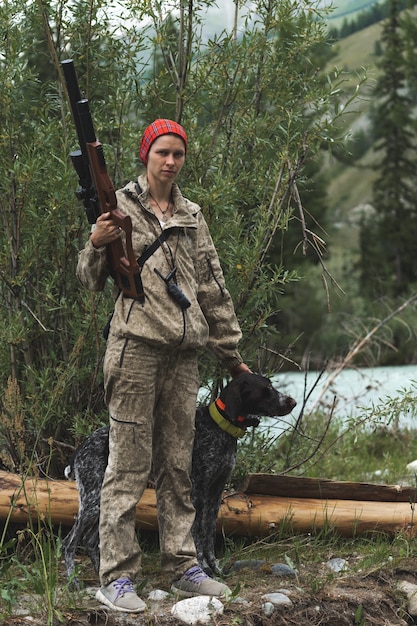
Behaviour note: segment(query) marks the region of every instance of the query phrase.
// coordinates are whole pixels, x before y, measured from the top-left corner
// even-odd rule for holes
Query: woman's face
[[[185,160],[185,146],[183,141],[178,135],[163,135],[157,138],[152,144],[148,154],[147,165],[147,171],[148,179],[156,182],[165,184],[169,182],[173,182],[177,177],[181,170]]]

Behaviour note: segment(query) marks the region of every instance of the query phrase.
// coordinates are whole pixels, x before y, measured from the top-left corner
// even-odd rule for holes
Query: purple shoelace
[[[185,572],[184,577],[189,581],[197,584],[204,580],[208,578],[208,575],[198,566],[194,566]]]
[[[123,597],[125,593],[134,592],[133,584],[130,579],[126,578],[121,578],[114,581],[113,585],[117,592],[116,596],[115,601],[121,596]]]

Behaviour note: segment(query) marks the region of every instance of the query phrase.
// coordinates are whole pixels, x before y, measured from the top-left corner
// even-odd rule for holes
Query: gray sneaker
[[[96,599],[110,608],[119,611],[135,613],[144,611],[146,607],[145,602],[138,597],[134,589],[132,581],[127,578],[119,578],[108,585],[100,588],[96,594]]]
[[[191,597],[203,595],[213,596],[222,598],[226,598],[232,594],[231,590],[223,583],[216,581],[211,578],[198,566],[194,566],[186,571],[180,579],[172,584],[171,590],[183,597]]]

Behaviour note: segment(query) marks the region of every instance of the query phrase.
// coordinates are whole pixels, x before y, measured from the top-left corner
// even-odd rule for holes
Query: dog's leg
[[[68,579],[74,574],[75,568],[75,556],[78,545],[84,545],[91,559],[96,572],[98,572],[99,566],[98,531],[99,502],[94,502],[87,513],[81,503],[72,529],[62,541],[62,547],[64,560]],[[80,589],[81,584],[78,578],[73,578],[70,584],[71,589]]]
[[[82,515],[82,510],[80,510],[70,531],[62,541],[62,551],[68,580],[70,580],[74,573],[75,569],[75,554],[82,535],[81,525]],[[78,578],[74,577],[70,583],[70,589],[80,589],[81,585]]]
[[[202,540],[203,534],[202,520],[204,507],[204,495],[198,490],[193,487],[193,489],[191,497],[192,503],[196,511],[195,518],[192,528],[192,533],[196,549],[197,559],[199,564],[202,569],[205,569],[204,556],[204,552]]]
[[[100,562],[99,545],[99,511],[97,511],[97,516],[91,521],[89,526],[86,530],[84,534],[83,543],[91,560],[96,573],[98,574]]]
[[[203,540],[203,550],[204,558],[211,572],[218,575],[221,573],[215,554],[216,529],[218,516],[221,504],[222,496],[224,487],[229,478],[229,472],[228,470],[220,475],[209,485],[204,514]]]

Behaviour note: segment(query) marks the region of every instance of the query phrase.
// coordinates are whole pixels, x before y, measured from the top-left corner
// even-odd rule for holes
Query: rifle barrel
[[[81,128],[86,143],[93,143],[96,141],[96,137],[92,119],[89,107],[89,103],[87,99],[83,99],[77,102],[77,106]]]
[[[81,150],[85,155],[85,140],[83,134],[77,103],[82,100],[74,65],[73,59],[67,59],[61,62],[64,75],[73,118]]]

